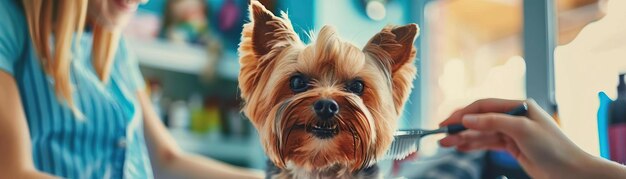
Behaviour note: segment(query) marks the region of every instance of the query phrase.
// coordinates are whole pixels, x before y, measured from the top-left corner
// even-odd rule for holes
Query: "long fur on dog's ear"
[[[416,53],[416,49],[413,44],[419,32],[419,27],[415,24],[409,24],[409,25],[397,27],[391,26],[384,27],[380,32],[373,36],[363,49],[364,52],[374,58],[380,60],[389,67],[389,69],[392,75],[392,87],[395,107],[398,114],[402,111],[403,106],[409,95],[410,91],[413,86],[412,83],[417,71],[415,64],[413,64]]]
[[[249,6],[250,22],[245,24],[243,28],[241,42],[239,45],[240,63],[241,66],[239,78],[239,86],[241,89],[241,95],[244,100],[249,96],[255,86],[257,86],[259,75],[274,57],[281,52],[281,50],[295,43],[302,43],[293,29],[290,21],[285,13],[281,13],[282,17],[277,17],[269,11],[258,1],[253,0]]]

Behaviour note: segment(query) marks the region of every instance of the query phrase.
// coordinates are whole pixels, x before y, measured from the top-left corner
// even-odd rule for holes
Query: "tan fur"
[[[312,44],[306,46],[298,37],[285,14],[281,17],[277,17],[267,10],[257,1],[253,1],[250,6],[251,22],[244,25],[239,51],[241,68],[239,78],[239,85],[244,102],[243,111],[258,131],[265,151],[271,161],[285,171],[276,177],[296,177],[307,176],[312,177],[331,176],[350,178],[356,172],[373,164],[385,154],[393,139],[393,133],[397,128],[396,124],[411,89],[416,70],[414,63],[415,49],[412,44],[417,35],[417,26],[413,24],[401,27],[388,26],[374,36],[366,46],[361,50],[352,44],[341,40],[334,29],[328,25],[322,28]],[[338,126],[338,135],[328,139],[318,139],[305,130],[316,121],[316,116],[312,108],[313,103],[320,99],[334,99],[341,107],[335,118]],[[311,78],[309,89],[298,94],[289,89],[289,78],[298,73]],[[346,83],[356,79],[363,80],[365,89],[361,96],[345,91]]]

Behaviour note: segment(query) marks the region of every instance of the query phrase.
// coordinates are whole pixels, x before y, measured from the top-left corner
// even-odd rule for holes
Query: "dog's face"
[[[239,78],[239,85],[244,102],[243,111],[252,122],[258,131],[265,151],[272,162],[279,168],[292,168],[303,169],[307,171],[328,169],[337,166],[354,171],[369,165],[374,161],[382,157],[392,142],[397,121],[402,111],[403,105],[409,94],[416,71],[414,64],[415,49],[412,45],[419,31],[415,24],[399,27],[387,27],[373,37],[364,48],[360,49],[349,43],[342,41],[331,27],[323,27],[312,44],[306,45],[299,39],[286,15],[278,18],[254,0],[250,6],[250,23],[245,24],[239,49],[241,68]]]

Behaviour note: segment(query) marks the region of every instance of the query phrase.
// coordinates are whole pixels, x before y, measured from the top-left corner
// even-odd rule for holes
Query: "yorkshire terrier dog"
[[[398,27],[387,26],[372,37],[362,50],[340,39],[332,27],[324,26],[311,44],[305,45],[294,31],[290,21],[284,12],[281,17],[275,16],[257,1],[252,1],[249,7],[250,15],[250,22],[244,25],[241,42],[239,46],[240,66],[239,85],[243,102],[243,111],[257,129],[263,146],[273,169],[268,172],[268,178],[374,178],[381,177],[375,165],[376,161],[382,158],[392,142],[398,119],[412,87],[412,82],[416,74],[414,59],[416,51],[413,44],[419,30],[415,24]]]

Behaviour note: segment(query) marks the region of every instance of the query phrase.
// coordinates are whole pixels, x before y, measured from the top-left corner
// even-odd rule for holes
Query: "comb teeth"
[[[418,147],[417,143],[418,143],[421,136],[422,135],[403,135],[399,136],[395,136],[391,146],[389,150],[387,152],[384,159],[400,160],[404,159],[409,155],[417,151]]]

